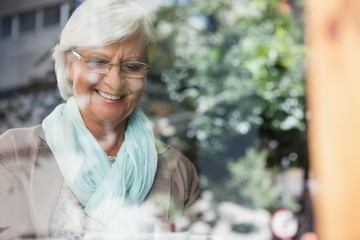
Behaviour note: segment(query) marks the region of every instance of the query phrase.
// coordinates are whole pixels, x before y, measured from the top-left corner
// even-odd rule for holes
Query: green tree
[[[186,4],[175,4],[164,6],[157,12],[155,24],[159,40],[158,56],[154,61],[155,73],[157,72],[166,86],[172,99],[180,103],[182,107],[193,113],[193,117],[188,126],[186,136],[196,138],[216,167],[223,165],[223,171],[226,168],[223,163],[219,163],[218,157],[228,150],[230,143],[234,148],[234,141],[239,137],[248,135],[254,131],[260,137],[251,141],[245,148],[253,145],[268,152],[267,163],[268,167],[278,167],[285,156],[292,161],[291,165],[306,166],[307,159],[305,137],[306,123],[305,119],[304,56],[302,22],[300,18],[295,18],[290,6],[286,1],[274,0],[265,1],[261,0],[229,0],[209,1],[191,0]]]

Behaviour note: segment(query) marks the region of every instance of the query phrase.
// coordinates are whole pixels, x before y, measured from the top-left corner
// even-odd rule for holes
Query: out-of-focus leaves
[[[194,113],[194,117],[188,127],[189,134],[197,137],[201,145],[207,149],[217,151],[222,141],[215,141],[216,138],[230,138],[240,134],[246,134],[254,129],[260,130],[261,144],[269,151],[270,165],[278,165],[281,157],[295,151],[298,145],[304,145],[305,118],[304,83],[304,52],[301,19],[295,19],[287,2],[278,0],[265,1],[260,0],[234,1],[230,0],[210,1],[193,0],[186,4],[165,6],[158,11],[155,23],[159,38],[159,55],[155,60],[158,66],[158,73],[168,88],[171,98],[181,103]],[[282,133],[295,139],[292,146],[289,150],[282,148]],[[294,165],[302,165],[306,154],[299,152],[305,150],[298,148],[299,159]],[[274,149],[274,141],[278,143]]]
[[[274,177],[274,172],[270,171],[266,166],[266,159],[269,154],[265,151],[259,151],[254,148],[249,148],[246,152],[245,156],[235,161],[229,161],[227,165],[230,175],[222,186],[222,188],[216,196],[220,198],[230,199],[234,202],[240,203],[242,205],[251,208],[265,208],[271,211],[275,210],[280,207],[284,207],[281,197],[282,193]],[[288,208],[294,211],[299,211],[299,206],[292,196],[287,203]],[[224,192],[228,193],[226,197],[222,194]]]

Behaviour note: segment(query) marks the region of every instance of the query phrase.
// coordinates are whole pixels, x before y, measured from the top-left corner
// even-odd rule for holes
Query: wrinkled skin
[[[121,70],[119,66],[113,66],[108,74],[99,74],[90,72],[84,63],[75,58],[69,57],[67,65],[70,79],[73,83],[73,89],[74,95],[80,106],[80,112],[87,127],[98,140],[108,155],[115,156],[121,145],[126,126],[127,119],[134,110],[144,91],[146,77],[142,78],[125,79],[121,77]],[[143,41],[135,35],[126,39],[106,46],[101,48],[88,49],[82,48],[77,48],[77,51],[85,58],[102,58],[110,60],[113,63],[119,63],[127,61],[134,61],[145,62],[146,51],[146,47]]]

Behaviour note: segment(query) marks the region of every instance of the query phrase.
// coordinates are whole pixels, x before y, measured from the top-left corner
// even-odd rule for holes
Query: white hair
[[[57,79],[58,88],[63,99],[66,100],[73,95],[72,84],[70,80],[67,65],[66,54],[68,50],[74,47],[82,47],[86,48],[97,47],[102,47],[118,41],[135,34],[139,34],[143,39],[147,45],[148,50],[155,46],[155,36],[153,26],[149,17],[143,8],[133,2],[125,0],[86,0],[75,10],[62,31],[59,43],[54,47],[53,57],[55,61],[55,71]]]

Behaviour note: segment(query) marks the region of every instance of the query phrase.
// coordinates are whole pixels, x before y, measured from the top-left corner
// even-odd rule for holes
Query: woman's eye
[[[141,71],[142,69],[142,65],[134,63],[124,63],[123,62],[122,67],[125,71],[136,72]]]
[[[102,59],[89,59],[88,62],[87,62],[90,67],[106,67],[108,65],[109,61]]]

